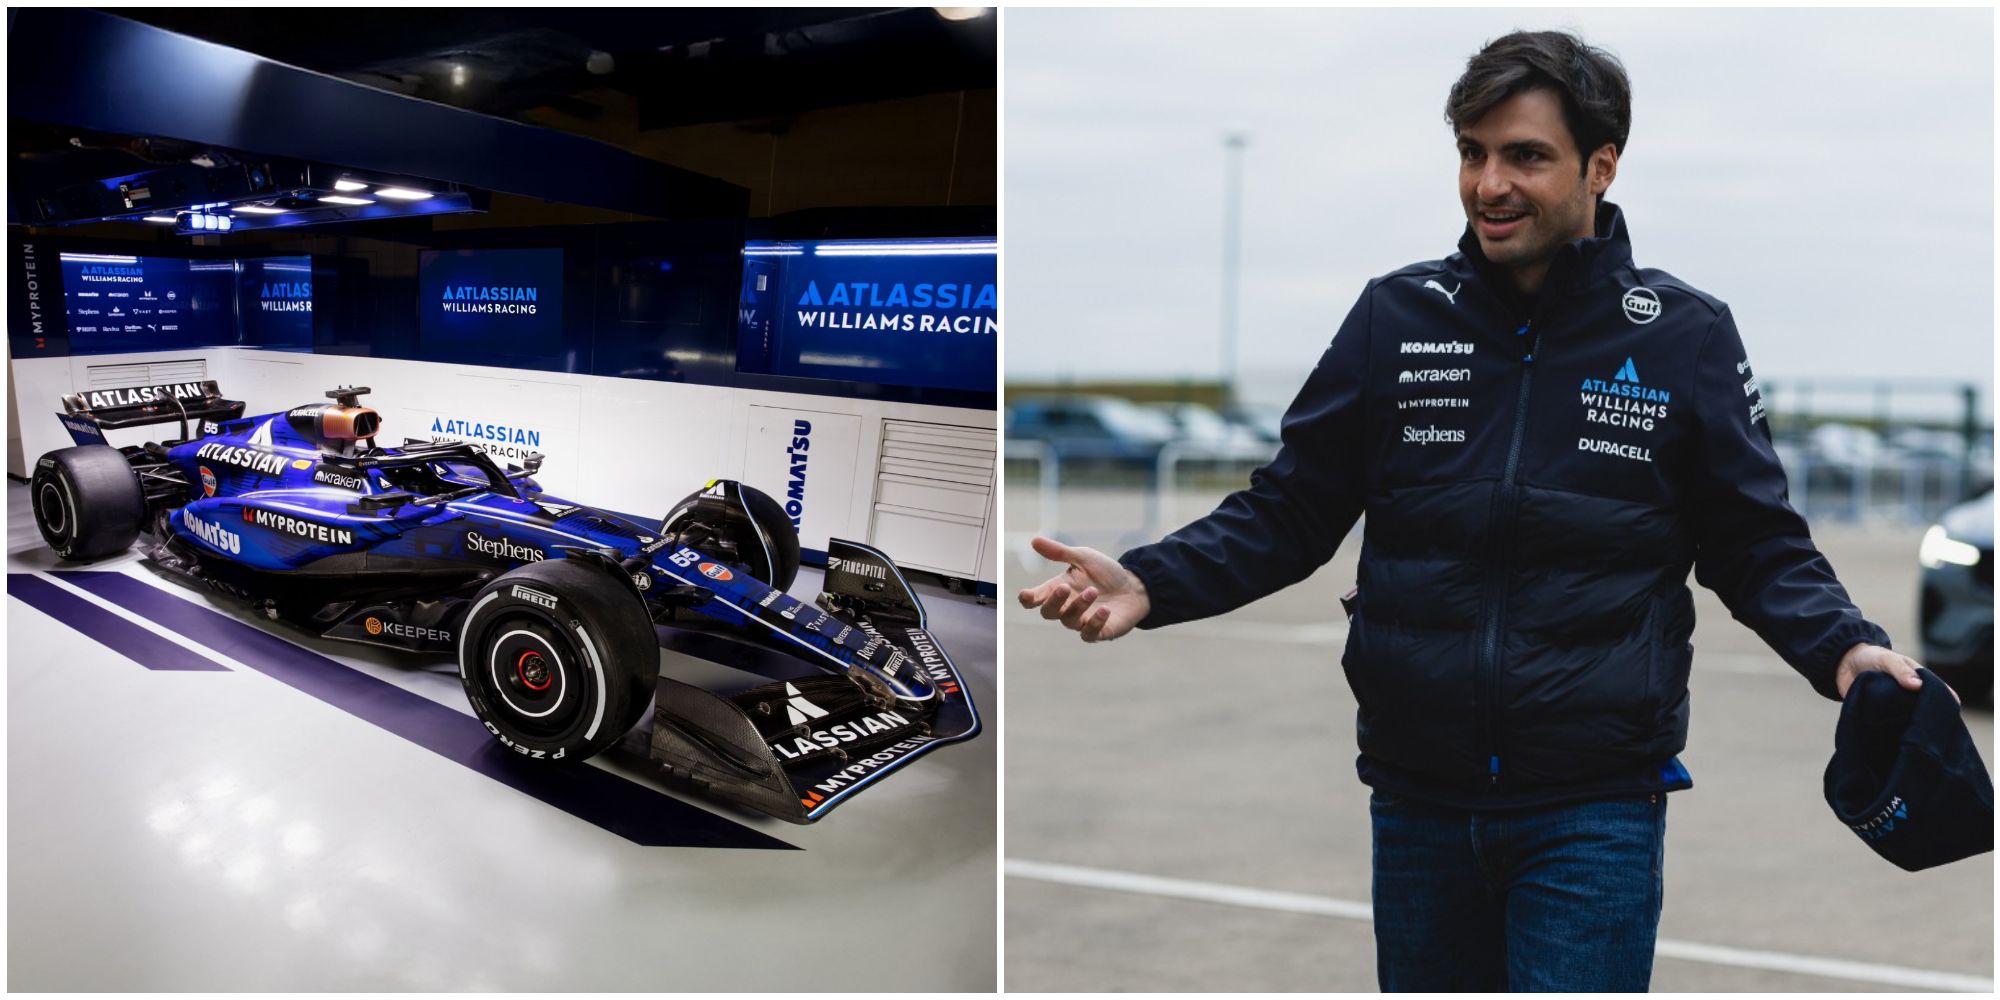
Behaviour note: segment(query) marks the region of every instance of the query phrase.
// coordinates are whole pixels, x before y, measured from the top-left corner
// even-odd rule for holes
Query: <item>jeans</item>
[[[1595,801],[1513,811],[1467,812],[1376,791],[1370,798],[1373,823],[1373,909],[1379,984],[1385,992],[1603,991],[1642,992],[1648,988],[1663,897],[1662,870],[1666,795]]]

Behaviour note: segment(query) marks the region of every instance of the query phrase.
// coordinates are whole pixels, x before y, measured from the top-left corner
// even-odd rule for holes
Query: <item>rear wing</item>
[[[211,433],[215,424],[242,417],[245,402],[223,398],[215,380],[208,380],[88,391],[62,396],[64,411],[57,415],[78,445],[107,444],[103,431],[179,421],[181,440],[191,440],[189,421],[202,421],[195,429],[200,433]]]

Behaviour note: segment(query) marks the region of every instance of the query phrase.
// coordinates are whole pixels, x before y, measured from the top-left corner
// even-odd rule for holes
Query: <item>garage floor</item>
[[[70,571],[40,542],[21,483],[8,483],[8,984],[13,991],[364,990],[993,990],[995,983],[995,611],[968,599],[925,588],[932,627],[968,682],[989,730],[973,742],[943,747],[811,827],[798,827],[670,790],[647,774],[643,756],[615,750],[572,775],[522,774],[470,716],[452,663],[313,638],[156,575],[133,554]],[[706,683],[735,673],[749,686],[761,678],[707,661],[708,645],[662,650],[665,674]],[[819,572],[806,568],[791,592],[816,594]]]

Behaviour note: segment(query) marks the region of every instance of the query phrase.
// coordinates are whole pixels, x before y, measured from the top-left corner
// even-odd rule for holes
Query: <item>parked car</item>
[[[1081,395],[1058,397],[1035,397],[1009,402],[1005,430],[1011,440],[1038,440],[1046,443],[1064,459],[1095,459],[1125,462],[1152,462],[1176,434],[1173,422],[1163,414],[1118,397]]]
[[[1209,407],[1198,403],[1150,403],[1148,407],[1166,415],[1176,428],[1176,442],[1196,457],[1238,460],[1258,460],[1270,458],[1277,451],[1261,434],[1249,427],[1231,421]]]
[[[1921,569],[1919,609],[1923,662],[1969,701],[1990,699],[1992,689],[1994,602],[1993,579],[1994,495],[1990,492],[1949,510],[1925,533],[1918,553]]]

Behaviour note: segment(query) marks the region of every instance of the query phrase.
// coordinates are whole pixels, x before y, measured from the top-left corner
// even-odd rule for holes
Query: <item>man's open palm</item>
[[[1040,608],[1043,618],[1061,621],[1066,627],[1078,631],[1085,642],[1114,640],[1132,629],[1151,609],[1143,582],[1110,556],[1089,547],[1073,547],[1039,536],[1032,540],[1033,549],[1045,558],[1067,564],[1066,570],[1040,585],[1020,591],[1018,597],[1024,608]]]

